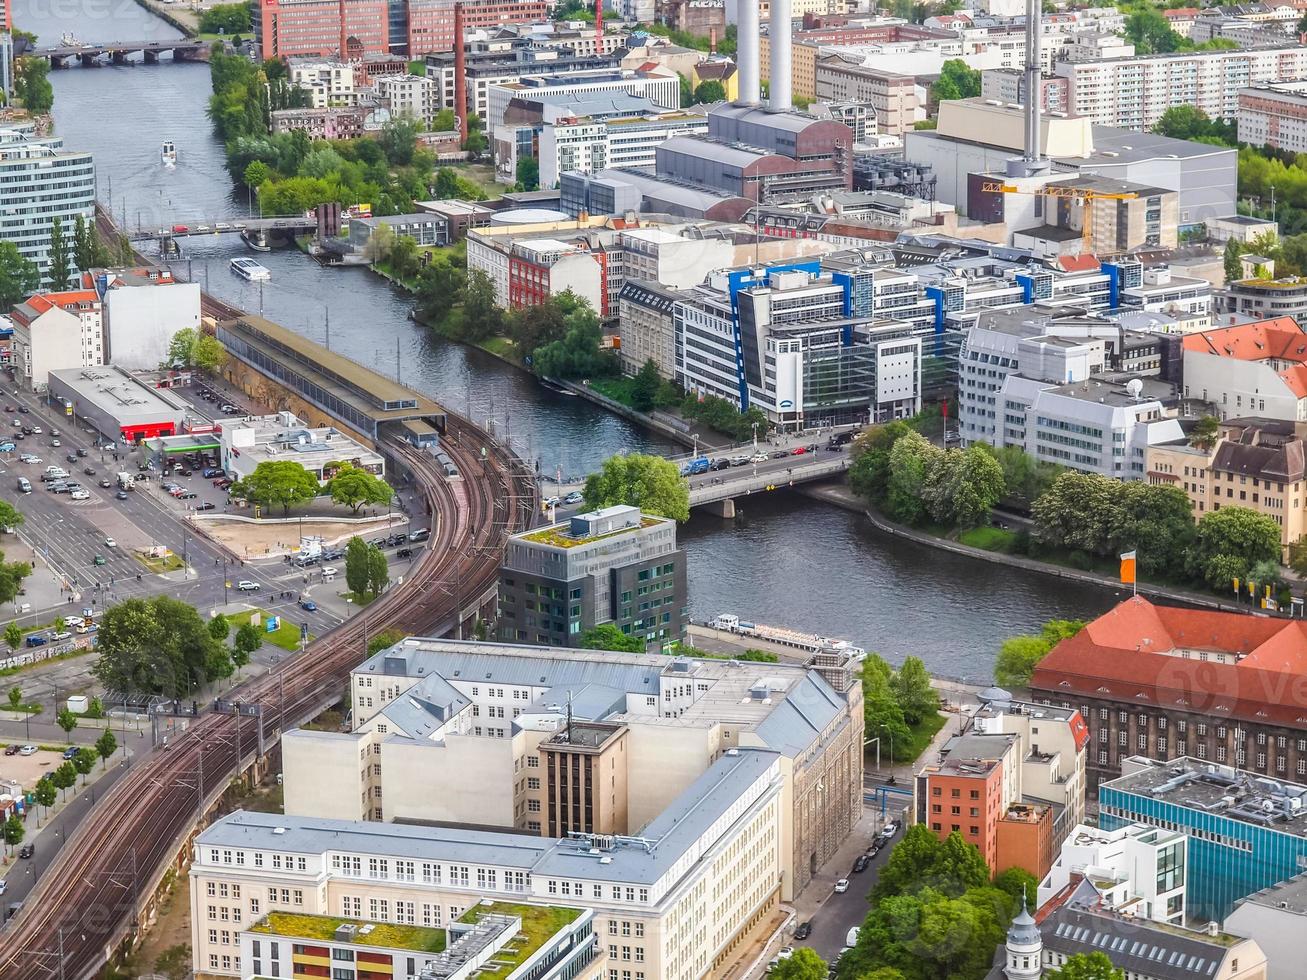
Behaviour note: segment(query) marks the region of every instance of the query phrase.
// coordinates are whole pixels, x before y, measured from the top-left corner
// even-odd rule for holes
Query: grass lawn
[[[370,926],[370,932],[358,940],[372,945],[433,953],[439,953],[445,949],[446,934],[443,929],[417,926],[359,921],[339,917],[271,912],[264,920],[249,927],[250,932],[275,934],[296,938],[327,940],[333,939],[341,924],[351,924],[357,927]]]
[[[474,905],[457,921],[475,923],[485,914],[500,914],[520,917],[521,925],[518,940],[505,947],[477,974],[478,980],[502,980],[517,969],[561,930],[574,922],[580,914],[580,910],[559,906],[542,906],[500,902]]]
[[[171,553],[161,559],[153,558],[140,554],[135,554],[136,559],[152,572],[161,574],[183,568],[183,561],[177,556]]]
[[[895,761],[903,763],[916,761],[929,746],[934,737],[949,721],[950,716],[938,712],[923,719],[910,729],[912,734],[907,747],[897,742],[894,745]],[[883,745],[882,749],[888,749],[888,745]]]
[[[477,343],[477,346],[497,356],[514,363],[520,362],[515,343],[507,337],[493,336]]]
[[[634,407],[634,392],[635,378],[630,376],[610,377],[594,378],[590,380],[590,388],[629,407]]]
[[[960,534],[958,539],[962,544],[988,551],[1007,554],[1011,553],[1017,536],[1015,532],[990,526],[967,529]]]
[[[376,597],[375,595],[368,593],[361,594],[350,591],[346,591],[340,594],[348,600],[352,602],[360,608],[367,607]]]
[[[280,620],[280,626],[275,632],[267,633],[265,624],[260,626],[261,635],[265,643],[270,643],[288,651],[294,651],[299,648],[300,640],[300,624],[289,623],[283,615]],[[264,610],[259,610],[266,624],[267,617],[275,615]],[[309,639],[310,643],[313,638],[311,633]]]

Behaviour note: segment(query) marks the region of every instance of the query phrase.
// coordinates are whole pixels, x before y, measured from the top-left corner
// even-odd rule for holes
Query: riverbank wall
[[[197,36],[199,32],[199,20],[186,8],[175,9],[155,0],[135,0],[136,4],[183,33],[187,37]]]

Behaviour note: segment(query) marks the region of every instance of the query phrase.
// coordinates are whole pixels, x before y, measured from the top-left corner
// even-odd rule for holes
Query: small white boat
[[[177,155],[174,143],[170,140],[166,140],[162,142],[161,155],[161,159],[164,166],[170,168],[176,166]]]
[[[248,281],[265,281],[271,279],[271,274],[269,270],[251,259],[243,257],[239,257],[229,260],[232,271]]]

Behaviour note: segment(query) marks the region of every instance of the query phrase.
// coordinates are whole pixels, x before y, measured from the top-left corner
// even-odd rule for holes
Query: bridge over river
[[[141,41],[117,41],[94,44],[63,44],[29,51],[30,56],[48,58],[52,68],[66,67],[73,59],[85,67],[96,67],[106,60],[114,64],[126,63],[129,55],[141,54],[147,64],[159,63],[161,54],[171,53],[173,62],[208,60],[209,44],[197,38],[180,39]]]

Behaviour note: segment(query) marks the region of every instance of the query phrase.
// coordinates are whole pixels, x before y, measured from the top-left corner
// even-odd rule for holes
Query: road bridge
[[[294,235],[317,230],[318,220],[316,216],[294,215],[290,216],[270,216],[258,218],[239,216],[193,219],[153,228],[139,226],[125,233],[130,241],[165,240],[209,235],[238,234],[248,238],[260,239],[270,232]]]
[[[689,477],[689,504],[691,508],[707,507],[720,516],[729,518],[735,516],[735,502],[740,497],[792,487],[806,483],[835,478],[844,475],[850,462],[846,449],[828,452],[823,445],[818,451],[775,458],[769,455],[765,461],[753,462]]]
[[[124,64],[130,55],[141,54],[145,63],[152,64],[160,61],[160,55],[171,53],[173,62],[202,61],[208,59],[209,46],[197,37],[159,41],[118,41],[96,44],[65,44],[29,51],[30,56],[47,58],[53,68],[64,68],[74,60],[84,67],[93,67],[104,63],[103,58],[114,64]]]

